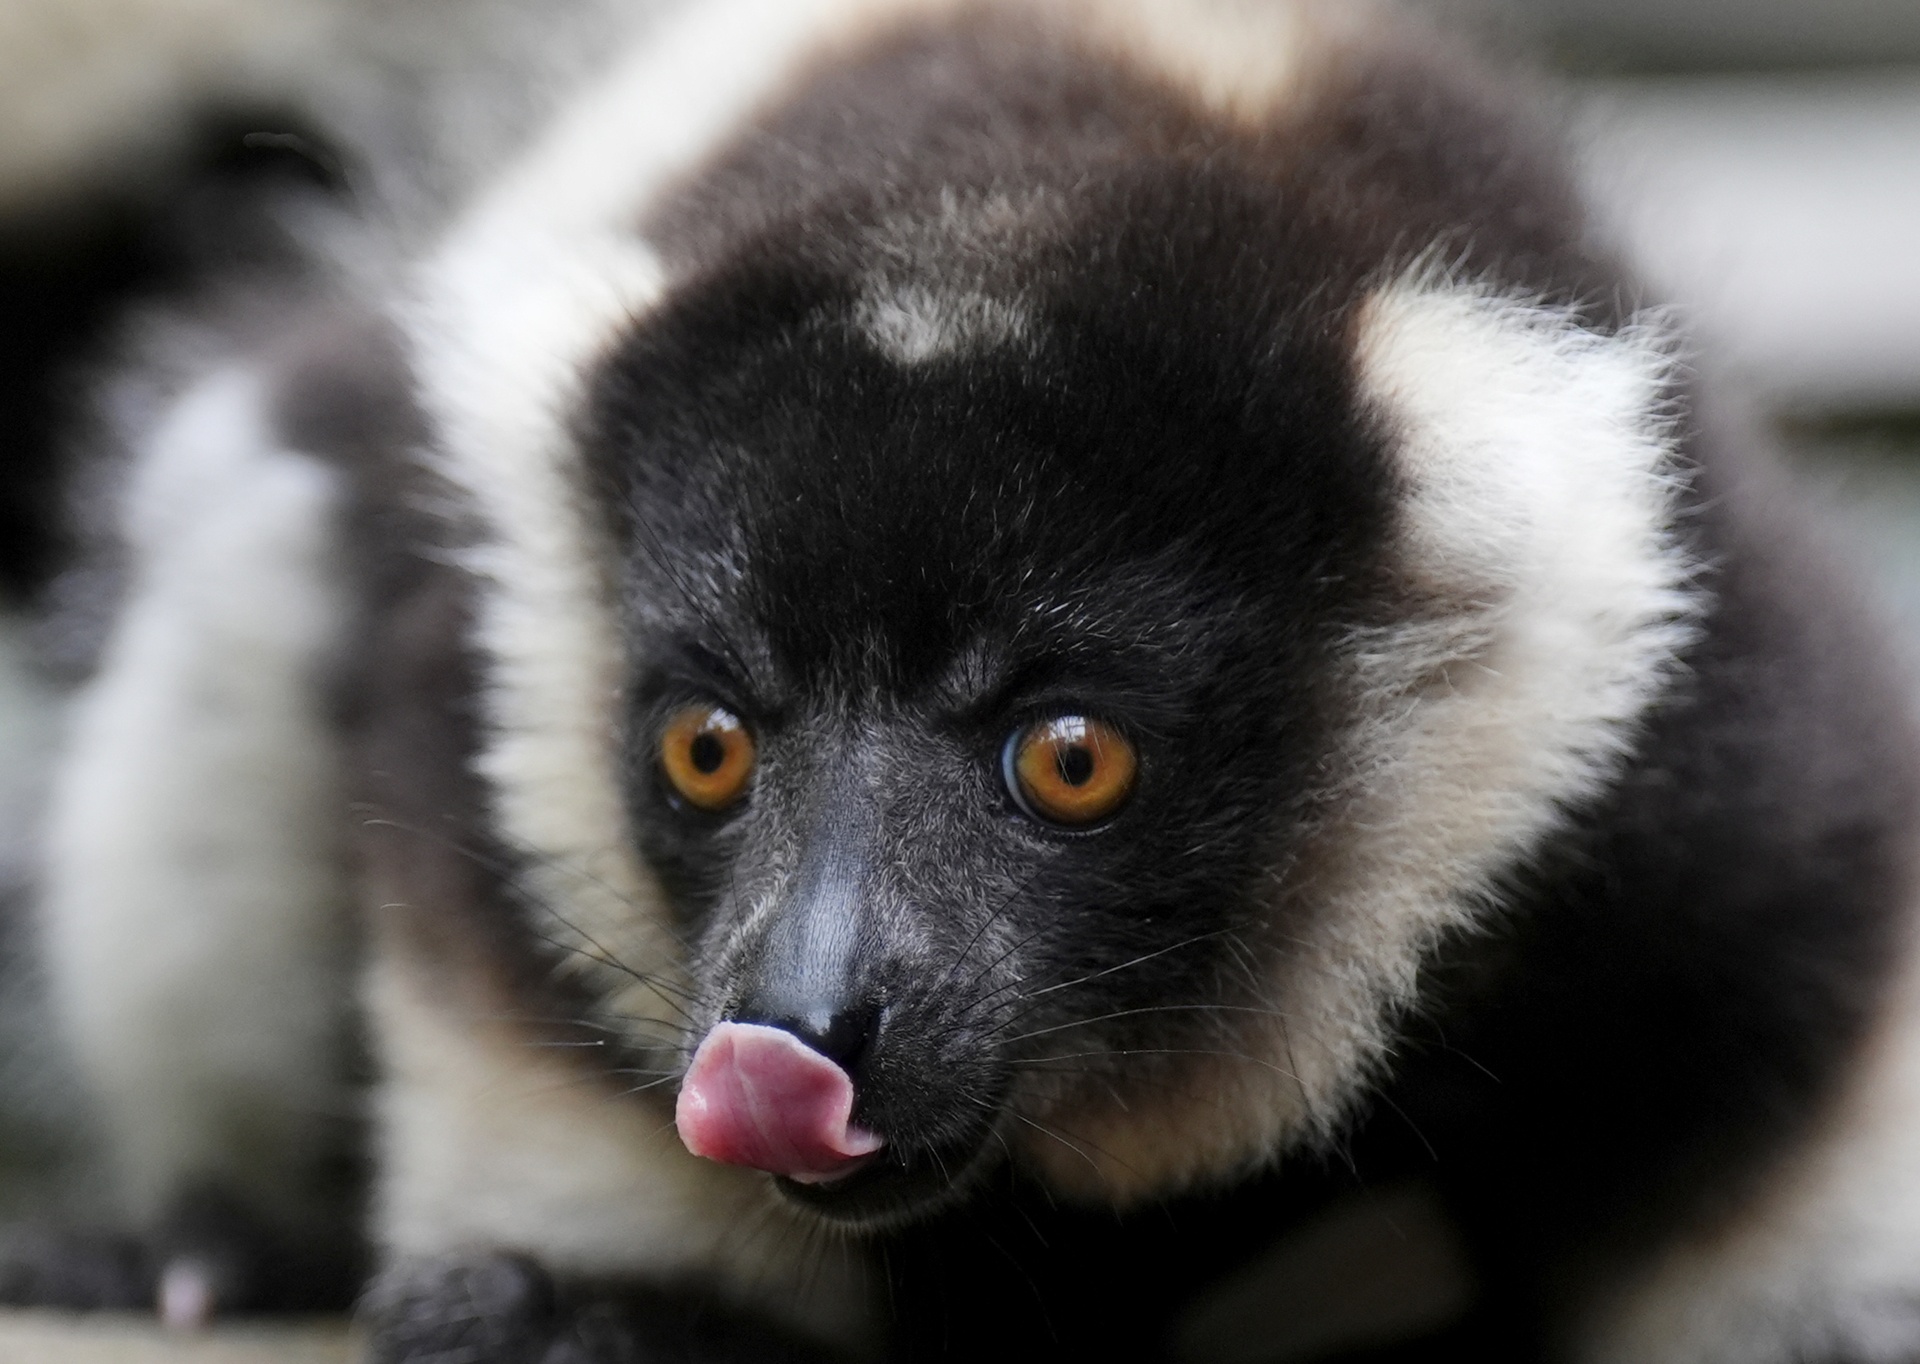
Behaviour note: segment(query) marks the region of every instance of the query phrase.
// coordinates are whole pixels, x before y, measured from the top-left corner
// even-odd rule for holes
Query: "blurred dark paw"
[[[359,1317],[367,1339],[366,1364],[826,1364],[831,1357],[779,1327],[697,1289],[602,1285],[574,1292],[557,1286],[538,1265],[520,1256],[493,1254],[420,1261],[395,1266],[378,1277],[361,1302]]]
[[[251,1312],[340,1310],[351,1304],[362,1277],[358,1237],[343,1227],[283,1228],[255,1215],[233,1200],[207,1192],[180,1200],[174,1213],[150,1234],[32,1225],[0,1228],[0,1304],[80,1310],[151,1310],[177,1326],[199,1326],[215,1315]]]
[[[481,1255],[402,1263],[378,1275],[360,1302],[358,1313],[367,1337],[366,1364],[540,1364],[559,1327],[555,1293],[547,1275],[529,1260],[505,1255]]]
[[[110,1232],[27,1226],[0,1229],[0,1304],[80,1310],[124,1310],[150,1307],[154,1303],[156,1275],[146,1247],[134,1237]]]
[[[217,1313],[340,1311],[352,1305],[365,1276],[360,1236],[346,1217],[320,1224],[291,1225],[261,1215],[242,1202],[214,1190],[201,1190],[180,1200],[152,1238],[150,1255],[156,1269],[153,1301],[163,1316],[177,1324],[193,1324]]]

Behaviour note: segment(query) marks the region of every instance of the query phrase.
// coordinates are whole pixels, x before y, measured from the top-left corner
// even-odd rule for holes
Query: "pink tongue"
[[[884,1145],[882,1138],[850,1123],[854,1086],[844,1070],[781,1028],[724,1021],[713,1028],[697,1049],[682,1086],[675,1115],[680,1135],[690,1153],[725,1163],[753,1167],[809,1184],[848,1174]]]

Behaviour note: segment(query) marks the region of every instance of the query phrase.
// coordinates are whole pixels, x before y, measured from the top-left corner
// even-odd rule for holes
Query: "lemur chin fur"
[[[1054,1341],[1089,1359],[1406,1359],[1763,1364],[1920,1359],[1920,983],[1913,946],[1917,747],[1904,684],[1873,621],[1741,427],[1713,415],[1671,325],[1598,240],[1532,100],[1422,24],[1383,7],[1281,0],[712,0],[646,25],[433,226],[299,296],[243,345],[200,345],[178,394],[140,428],[117,497],[123,587],[55,776],[39,893],[52,1013],[94,1101],[131,1238],[16,1237],[0,1255],[0,1297],[84,1305],[155,1299],[173,1317],[335,1300],[358,1281],[362,1229],[378,1259],[360,1306],[371,1360],[974,1359]],[[318,254],[381,236],[371,211]]]

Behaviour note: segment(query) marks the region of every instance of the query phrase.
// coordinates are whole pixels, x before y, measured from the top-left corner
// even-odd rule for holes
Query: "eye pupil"
[[[695,704],[683,707],[670,717],[660,735],[657,757],[662,773],[677,798],[695,809],[712,812],[728,809],[746,796],[755,765],[755,747],[750,733],[736,716],[717,706]]]
[[[1015,730],[1002,749],[1002,770],[1009,793],[1024,812],[1044,823],[1070,828],[1091,826],[1115,813],[1128,799],[1137,776],[1138,759],[1132,744],[1113,726],[1096,718],[1068,713]]]
[[[689,758],[696,770],[705,775],[710,775],[718,771],[726,760],[726,747],[715,734],[702,732],[694,736],[690,745]]]

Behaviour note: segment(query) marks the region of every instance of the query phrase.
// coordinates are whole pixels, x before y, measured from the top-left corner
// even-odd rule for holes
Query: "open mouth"
[[[985,1135],[936,1147],[904,1147],[853,1121],[854,1082],[843,1068],[781,1027],[728,1021],[717,1024],[698,1047],[683,1079],[675,1119],[683,1142],[694,1155],[768,1172],[785,1195],[831,1220],[864,1224],[900,1221],[928,1211],[953,1197],[985,1159]]]
[[[889,1150],[842,1177],[828,1181],[806,1182],[776,1176],[775,1184],[785,1196],[830,1221],[874,1229],[898,1225],[931,1213],[955,1200],[990,1161],[985,1143],[937,1151],[922,1151],[906,1158]]]

